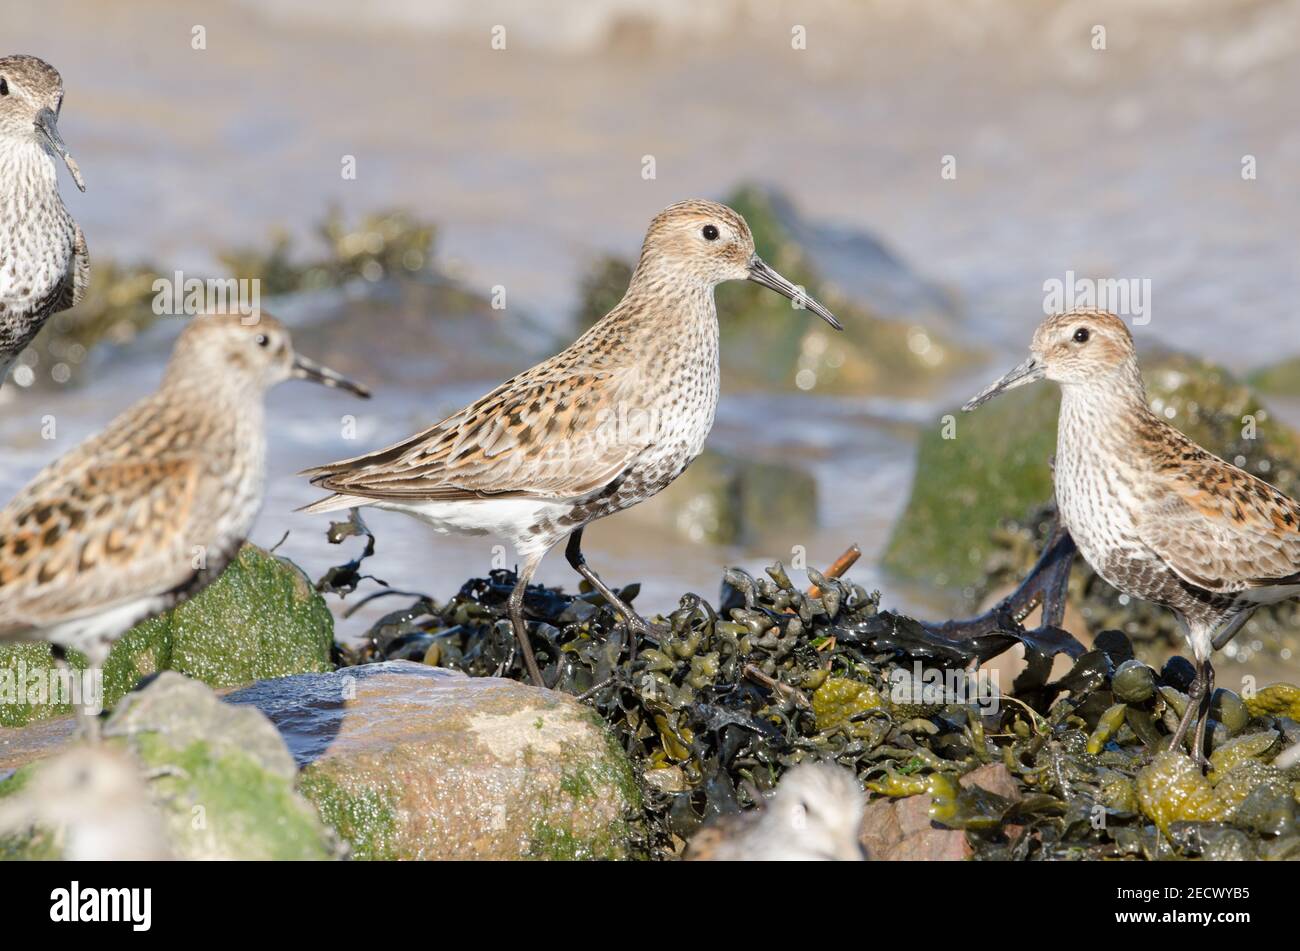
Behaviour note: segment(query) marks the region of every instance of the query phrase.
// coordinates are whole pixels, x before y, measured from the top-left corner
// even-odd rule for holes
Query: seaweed
[[[644,809],[634,838],[639,857],[674,858],[706,819],[754,806],[792,766],[807,760],[837,762],[852,769],[875,797],[930,795],[934,822],[965,832],[977,859],[1034,859],[1208,857],[1295,851],[1295,787],[1300,767],[1285,770],[1268,764],[1282,747],[1300,737],[1300,725],[1276,714],[1283,704],[1250,705],[1226,690],[1216,694],[1213,773],[1202,777],[1183,755],[1165,751],[1184,697],[1186,662],[1155,671],[1135,660],[1131,640],[1121,631],[1104,632],[1090,651],[1052,624],[1026,632],[1009,611],[994,612],[971,637],[961,622],[932,624],[880,609],[880,595],[846,579],[809,570],[813,588],[801,591],[778,562],[759,578],[735,567],[726,571],[715,603],[689,592],[661,622],[661,632],[638,637],[632,652],[627,629],[602,597],[583,586],[575,592],[529,585],[523,606],[546,685],[575,696],[598,712],[639,773]],[[527,679],[508,620],[506,602],[517,576],[503,568],[467,581],[445,604],[422,595],[374,624],[355,647],[340,652],[342,663],[363,663],[401,657],[451,667],[472,675]],[[1023,644],[1030,665],[1009,689],[980,683],[980,665],[1014,645]],[[1002,764],[1017,793],[1012,797],[957,785],[960,776],[987,764]],[[1045,671],[1058,653],[1074,660],[1065,675],[1050,681]],[[343,536],[364,535],[372,553],[374,536],[348,525]],[[628,584],[618,594],[631,603],[638,587]]]

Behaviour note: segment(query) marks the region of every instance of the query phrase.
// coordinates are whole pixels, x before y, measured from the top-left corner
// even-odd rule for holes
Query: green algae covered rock
[[[1284,716],[1294,719],[1300,719],[1300,687],[1287,683],[1277,683],[1259,690],[1254,696],[1246,698],[1244,702],[1247,710],[1253,716]]]
[[[152,777],[151,792],[162,813],[173,851],[180,858],[281,859],[330,859],[340,854],[334,838],[320,822],[315,810],[295,791],[296,765],[275,727],[255,709],[223,703],[208,687],[169,671],[141,690],[130,694],[104,726],[106,741],[125,745]]]
[[[973,586],[984,580],[988,559],[1000,543],[995,538],[999,526],[1007,520],[1026,519],[1052,498],[1050,459],[1054,454],[1059,393],[1054,385],[1043,383],[1010,392],[966,415],[954,408],[922,436],[911,497],[889,543],[883,564],[899,578],[946,587]],[[1165,351],[1144,356],[1144,376],[1152,409],[1203,446],[1294,495],[1300,487],[1300,436],[1273,418],[1251,389],[1211,362]]]
[[[115,644],[102,674],[105,705],[110,708],[144,676],[164,670],[175,670],[215,687],[240,686],[260,679],[329,669],[334,621],[325,602],[298,567],[253,545],[245,545],[220,577],[204,591],[167,614],[140,623]],[[3,687],[20,672],[47,671],[52,665],[49,647],[42,643],[0,647],[0,726],[20,726],[32,720],[71,713],[70,705],[31,701],[30,690],[9,696]],[[69,661],[77,670],[84,669],[84,660],[75,654]]]
[[[276,860],[333,859],[344,854],[339,841],[320,821],[315,809],[295,790],[296,766],[277,730],[257,710],[225,704],[206,685],[167,671],[125,699],[104,726],[102,742],[96,746],[74,745],[54,756],[24,766],[0,786],[0,857],[105,859],[144,858]]]
[[[353,857],[365,859],[467,859],[472,858],[611,859],[628,855],[631,817],[640,806],[640,793],[628,761],[597,715],[568,696],[496,678],[471,678],[449,670],[396,661],[259,683],[228,697],[230,703],[256,706],[280,726],[301,766],[300,788],[351,847]]]
[[[1054,452],[1059,395],[1046,385],[1015,390],[967,415],[954,410],[921,435],[917,467],[908,504],[891,537],[882,564],[900,578],[945,587],[962,587],[982,580],[995,529],[1005,519],[1024,516],[1053,495],[1049,459]]]

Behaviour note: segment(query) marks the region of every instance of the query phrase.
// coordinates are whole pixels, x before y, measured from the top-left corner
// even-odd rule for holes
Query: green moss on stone
[[[896,576],[942,587],[959,587],[982,579],[984,562],[991,548],[993,530],[1005,519],[1022,516],[1051,497],[1052,487],[1049,459],[1054,454],[1059,397],[1055,389],[1044,385],[1011,392],[968,415],[955,411],[922,433],[911,497],[890,541],[883,563]]]
[[[203,592],[170,612],[137,625],[115,644],[104,669],[105,706],[110,708],[143,678],[163,670],[175,670],[215,687],[233,687],[263,679],[331,669],[330,654],[333,637],[333,619],[327,605],[298,567],[253,545],[245,545],[220,577]],[[33,720],[69,714],[68,705],[12,703],[0,691],[0,725],[21,726]],[[48,644],[20,644],[0,648],[0,676],[24,663],[28,670],[54,666]],[[75,669],[84,669],[84,657],[70,652],[70,662]]]
[[[323,828],[311,808],[296,796],[291,780],[270,771],[251,757],[198,740],[178,750],[163,734],[142,733],[130,739],[144,766],[155,771],[156,800],[162,808],[173,846],[181,856],[271,860],[305,860],[333,858]]]
[[[360,860],[391,860],[403,857],[396,850],[397,822],[392,805],[383,791],[365,787],[353,793],[325,773],[309,769],[300,776],[299,791],[315,805],[323,821],[351,846],[351,857]]]

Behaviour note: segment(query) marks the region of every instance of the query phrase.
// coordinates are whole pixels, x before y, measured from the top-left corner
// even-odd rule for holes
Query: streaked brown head
[[[291,378],[306,379],[328,386],[347,390],[363,398],[368,398],[370,394],[367,388],[295,352],[289,330],[277,319],[263,311],[255,317],[235,315],[201,315],[194,317],[177,342],[167,372],[168,379],[219,376],[240,387],[264,390]]]
[[[1047,317],[1037,328],[1030,347],[1030,357],[992,384],[962,407],[969,411],[1006,391],[1042,379],[1054,381],[1066,386],[1109,385],[1118,378],[1125,386],[1141,385],[1132,334],[1121,319],[1113,314],[1099,311],[1076,311]]]
[[[36,145],[64,161],[79,189],[84,192],[85,188],[78,166],[64,144],[57,125],[64,94],[62,79],[56,69],[37,57],[25,55],[13,55],[0,58],[0,142],[7,140],[14,143]]]
[[[775,271],[756,254],[753,236],[748,225],[740,214],[725,205],[702,199],[692,199],[671,205],[655,216],[648,228],[642,249],[638,272],[644,279],[670,282],[688,276],[709,287],[731,280],[750,280],[772,289],[817,314],[838,330],[842,327],[830,311]]]

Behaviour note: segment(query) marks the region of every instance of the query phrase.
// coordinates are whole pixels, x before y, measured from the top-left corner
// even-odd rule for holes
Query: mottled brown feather
[[[639,434],[634,427],[620,427],[620,414],[646,410],[656,391],[647,387],[641,364],[618,361],[612,335],[588,333],[569,349],[511,379],[462,410],[404,441],[378,451],[305,471],[315,485],[340,493],[379,499],[445,501],[479,498],[529,497],[543,499],[572,499],[597,491],[617,478],[648,446],[654,433]],[[637,310],[636,298],[621,303],[620,310]]]
[[[1154,471],[1145,489],[1150,498],[1138,523],[1141,538],[1179,577],[1210,592],[1227,593],[1258,587],[1295,583],[1300,572],[1300,505],[1266,482],[1204,450],[1179,431],[1151,415],[1141,449],[1153,460]]]

